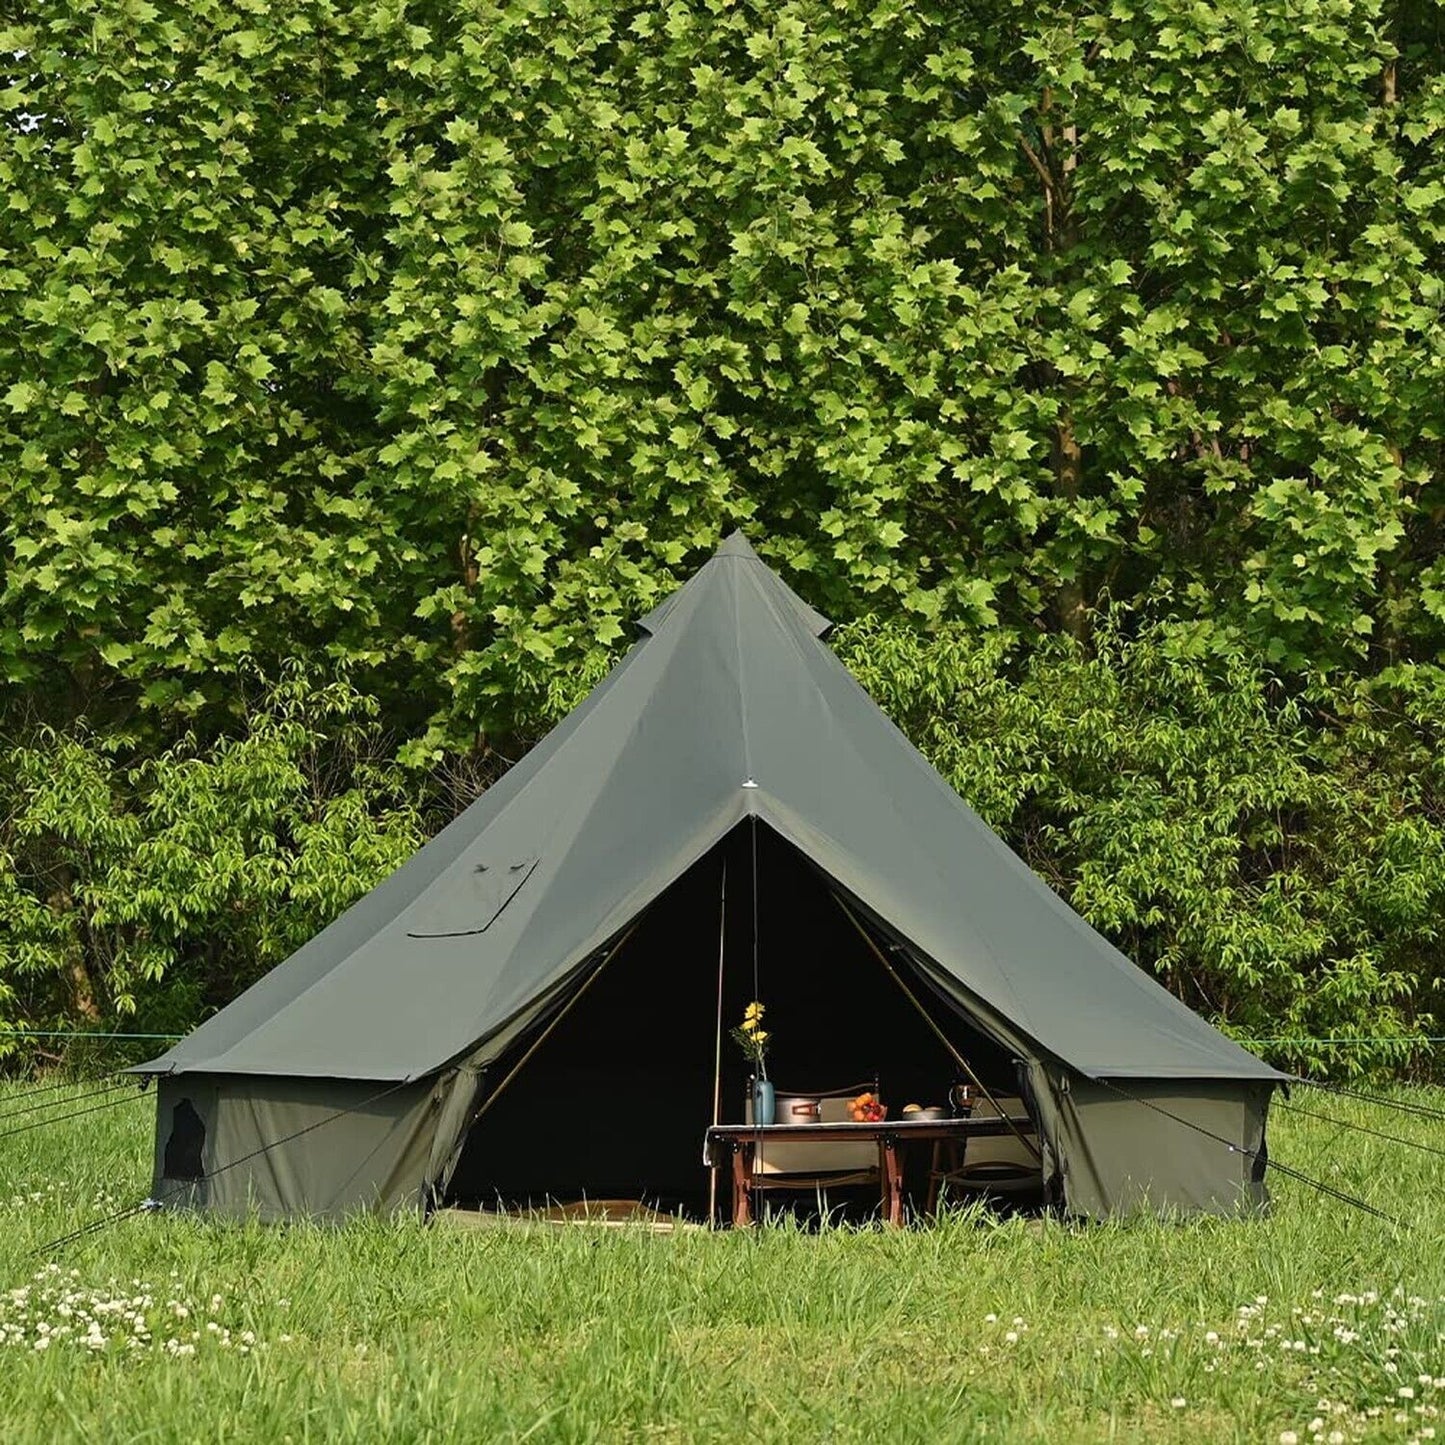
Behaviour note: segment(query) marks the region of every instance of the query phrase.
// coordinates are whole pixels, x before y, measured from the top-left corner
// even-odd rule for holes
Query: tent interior
[[[703,1162],[704,1132],[713,1119],[715,1076],[720,1084],[720,1123],[743,1123],[750,1064],[729,1033],[754,997],[767,1006],[768,1070],[779,1093],[821,1093],[877,1085],[893,1119],[910,1102],[947,1105],[951,1084],[966,1077],[929,1022],[930,1018],[991,1092],[1018,1095],[1017,1071],[1010,1055],[952,1007],[938,1000],[901,950],[870,933],[918,1000],[910,999],[845,913],[830,881],[788,842],[759,821],[741,823],[646,910],[635,930],[588,985],[489,1069],[488,1088],[523,1064],[473,1123],[443,1204],[521,1211],[584,1200],[627,1199],[700,1221],[708,1216],[709,1174]],[[827,1195],[829,1213],[862,1218],[878,1208],[878,1190],[857,1187]],[[770,1194],[768,1206],[816,1216],[821,1202],[816,1192]],[[923,1186],[918,1161],[910,1158],[908,1185],[916,1200]],[[717,1070],[720,930],[722,959],[721,1060]],[[718,1209],[725,1211],[728,1180],[722,1179]],[[726,918],[719,905],[726,873]]]

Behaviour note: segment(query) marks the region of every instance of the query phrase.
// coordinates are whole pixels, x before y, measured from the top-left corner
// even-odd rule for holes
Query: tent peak
[[[737,556],[756,561],[761,560],[741,528],[737,528],[722,541],[715,555],[719,557]]]
[[[712,557],[687,582],[670,593],[635,624],[645,634],[656,635],[683,598],[719,597],[727,593],[747,573],[718,564],[735,560],[753,564],[761,576],[761,594],[771,597],[774,608],[814,637],[823,638],[832,627],[831,621],[800,598],[756,552],[741,529],[735,529],[721,543]]]

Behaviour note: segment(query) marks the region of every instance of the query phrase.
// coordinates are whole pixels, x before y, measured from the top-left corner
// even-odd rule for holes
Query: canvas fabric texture
[[[297,1215],[337,1219],[356,1212],[393,1212],[421,1208],[440,1121],[457,1074],[396,1087],[374,1083],[246,1076],[175,1075],[159,1081],[157,1145],[151,1197],[170,1210],[200,1209],[227,1217],[278,1220]],[[189,1098],[205,1124],[202,1180],[171,1179],[165,1172],[165,1148],[178,1104]]]
[[[457,1144],[437,1133],[422,1104],[440,1079],[480,1074],[559,1004],[638,914],[739,824],[753,817],[788,840],[869,917],[907,944],[951,1005],[992,1024],[1026,1064],[1041,1066],[1039,1103],[1064,1182],[1084,1213],[1119,1202],[1229,1198],[1237,1162],[1220,1146],[1214,1190],[1183,1181],[1185,1148],[1142,1116],[1133,1126],[1140,1148],[1156,1149],[1162,1162],[1146,1175],[1118,1173],[1112,1145],[1094,1148],[1096,1184],[1077,1183],[1085,1139],[1126,1137],[1105,1100],[1053,1094],[1052,1078],[1176,1081],[1174,1097],[1200,1098],[1230,1080],[1232,1097],[1264,1097],[1283,1077],[1189,1010],[1097,933],[1014,855],[906,740],[825,645],[828,621],[796,597],[737,534],[687,583],[641,621],[641,640],[573,713],[415,857],[296,953],[143,1071],[215,1082],[218,1135],[234,1141],[280,1138],[328,1099],[363,1099],[392,1081],[416,1085],[415,1119],[383,1129],[375,1114],[327,1125],[284,1149],[349,1157],[353,1165],[260,1165],[245,1191],[268,1208],[336,1211],[348,1200],[410,1198],[400,1176],[418,1160],[414,1193],[435,1186]],[[206,1207],[240,1198],[241,1182],[217,1182]],[[469,1108],[454,1102],[447,1119],[464,1130]]]

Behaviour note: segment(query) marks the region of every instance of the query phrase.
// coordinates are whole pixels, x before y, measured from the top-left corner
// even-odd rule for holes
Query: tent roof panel
[[[403,868],[148,1069],[384,1079],[420,1076],[467,1052],[589,958],[745,816],[768,822],[942,968],[1050,1054],[1093,1077],[1282,1077],[1195,1015],[1099,935],[1016,857],[913,748],[821,641],[829,622],[796,597],[736,534],[696,576],[642,620],[643,638],[577,710]],[[480,931],[421,936],[427,919],[482,916],[477,867],[529,863],[526,878]]]

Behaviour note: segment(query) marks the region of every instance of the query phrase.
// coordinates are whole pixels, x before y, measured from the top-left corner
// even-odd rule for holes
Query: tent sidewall
[[[454,1121],[458,1112],[452,1096],[469,1088],[473,1078],[460,1070],[397,1086],[382,1082],[237,1075],[177,1074],[159,1080],[152,1197],[169,1210],[201,1209],[227,1217],[339,1219],[358,1212],[394,1214],[424,1207],[424,1186],[439,1150],[439,1122]],[[164,1156],[178,1104],[188,1098],[206,1126],[200,1180],[176,1180],[164,1176]]]

